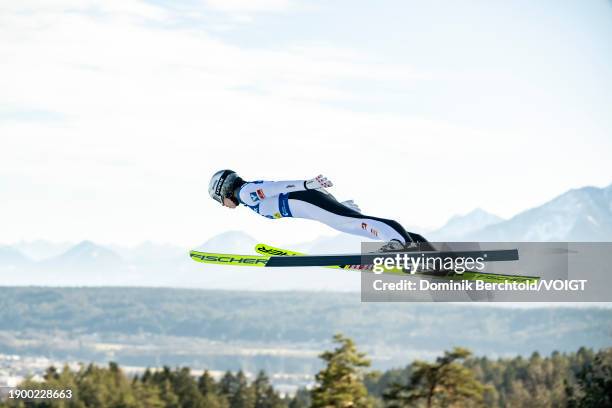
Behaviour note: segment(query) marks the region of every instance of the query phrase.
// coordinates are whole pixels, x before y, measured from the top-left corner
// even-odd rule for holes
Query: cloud
[[[153,108],[170,112],[181,106],[179,114],[190,110],[199,101],[224,95],[232,98],[238,93],[257,93],[279,99],[301,99],[319,102],[351,99],[350,81],[386,80],[398,87],[424,79],[409,67],[372,63],[357,53],[324,45],[298,46],[283,50],[243,49],[225,43],[201,29],[168,28],[136,22],[126,16],[140,15],[139,9],[149,7],[137,1],[103,3],[91,1],[90,6],[100,7],[106,18],[90,13],[91,8],[79,3],[84,11],[76,13],[63,11],[71,8],[74,3],[66,1],[57,9],[44,8],[30,16],[15,12],[2,22],[0,29],[4,40],[0,45],[0,50],[6,62],[1,68],[4,78],[19,79],[6,82],[0,101],[9,106],[31,110],[48,111],[81,118],[104,111],[109,119],[120,112],[130,111],[130,117]],[[166,13],[153,8],[156,12],[141,15],[159,17]],[[25,2],[23,8],[32,4]]]
[[[285,12],[291,9],[296,4],[292,1],[288,0],[205,0],[206,5],[212,9],[230,13],[240,13],[281,12]]]
[[[161,7],[139,0],[56,0],[50,1],[28,0],[23,0],[16,2],[4,2],[0,3],[0,9],[3,13],[5,18],[16,17],[20,15],[27,14],[38,19],[45,15],[50,17],[62,13],[81,13],[99,17],[106,16],[112,16],[125,18],[130,17],[142,20],[147,19],[161,20],[168,17],[168,13]]]

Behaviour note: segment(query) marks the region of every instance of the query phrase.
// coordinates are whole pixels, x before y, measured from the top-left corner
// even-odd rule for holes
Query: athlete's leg
[[[406,239],[387,224],[382,223],[377,220],[372,220],[368,218],[354,218],[333,213],[326,210],[311,203],[299,200],[293,200],[289,199],[289,203],[291,211],[293,217],[315,220],[323,223],[339,231],[372,239],[389,241],[396,240],[405,243]]]
[[[408,233],[397,221],[364,215],[341,204],[331,196],[315,190],[293,192],[288,195],[289,207],[293,217],[310,219],[319,221],[331,227],[340,231],[372,239],[386,241],[396,240],[405,244],[411,242],[420,242],[413,238],[421,239],[426,242],[424,238],[417,234]]]

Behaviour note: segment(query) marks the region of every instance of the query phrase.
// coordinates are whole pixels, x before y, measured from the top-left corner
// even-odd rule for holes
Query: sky
[[[377,1],[206,0],[151,1],[121,0],[0,1],[0,243],[39,239],[74,242],[87,239],[102,243],[134,244],[146,240],[194,246],[223,231],[242,230],[259,239],[278,243],[304,241],[334,232],[325,226],[302,220],[268,220],[242,208],[234,211],[221,207],[207,196],[208,179],[217,169],[232,168],[248,180],[306,179],[325,173],[335,184],[331,191],[340,199],[354,199],[366,214],[395,219],[415,231],[439,227],[453,216],[479,207],[505,218],[542,203],[569,189],[590,185],[602,187],[612,183],[612,68],[612,4],[608,1]]]

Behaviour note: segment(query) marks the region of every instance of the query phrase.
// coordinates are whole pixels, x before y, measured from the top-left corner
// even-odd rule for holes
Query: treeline
[[[469,396],[470,404],[465,401],[456,406],[516,407],[612,407],[612,347],[595,352],[591,349],[581,348],[575,353],[563,353],[554,352],[548,357],[543,357],[534,352],[529,358],[520,357],[493,360],[486,357],[472,357],[468,350],[457,348],[431,363],[416,361],[402,369],[389,370],[383,373],[368,373],[363,379],[371,395],[379,396],[390,406],[397,407],[422,405],[397,403],[397,397],[408,397],[408,401],[422,400],[424,387],[433,390],[432,406],[452,406],[447,399],[450,395],[456,402],[461,400],[461,395]],[[438,378],[437,382],[431,378]]]
[[[153,407],[184,408],[296,408],[344,407],[365,408],[447,407],[612,407],[612,347],[595,352],[584,348],[569,354],[554,353],[547,358],[535,353],[529,358],[496,359],[474,358],[468,349],[456,348],[446,352],[434,361],[415,361],[404,368],[380,372],[369,370],[370,362],[365,354],[358,351],[352,340],[339,334],[334,336],[335,348],[320,354],[325,366],[316,376],[316,384],[310,389],[301,389],[293,396],[283,396],[275,390],[266,374],[260,371],[251,382],[242,371],[235,373],[227,372],[216,381],[207,370],[201,376],[194,376],[189,368],[146,370],[141,376],[129,377],[114,363],[101,367],[91,364],[75,371],[65,367],[60,370],[51,367],[46,371],[43,382],[25,380],[18,388],[31,390],[40,389],[72,390],[72,398],[68,400],[37,400],[25,401],[5,398],[0,407],[83,407],[144,408]]]
[[[75,372],[65,365],[61,371],[51,367],[45,373],[43,382],[26,380],[19,386],[19,390],[71,390],[70,398],[51,400],[38,399],[24,400],[6,398],[0,407],[104,407],[127,408],[235,408],[286,408],[290,402],[290,398],[282,398],[273,388],[266,374],[261,371],[251,383],[242,371],[236,373],[226,372],[218,382],[206,371],[200,376],[194,376],[188,367],[173,369],[166,367],[155,371],[147,370],[141,376],[128,377],[116,363],[109,363],[108,367],[101,367],[91,364]]]

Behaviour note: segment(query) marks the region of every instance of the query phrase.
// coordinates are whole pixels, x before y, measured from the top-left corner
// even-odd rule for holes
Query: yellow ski
[[[435,272],[417,272],[417,274],[434,278],[465,280],[479,280],[487,282],[507,282],[528,283],[538,281],[539,277],[512,275],[507,275],[469,271],[459,274],[451,272],[446,273],[434,271]],[[303,256],[307,254],[299,252],[275,247],[262,243],[258,243],[255,247],[256,252],[262,255],[271,256]],[[370,269],[358,268],[347,265],[325,266],[329,268],[352,270],[357,271],[368,271]],[[389,274],[406,275],[405,271],[395,268],[387,269],[382,273]]]

